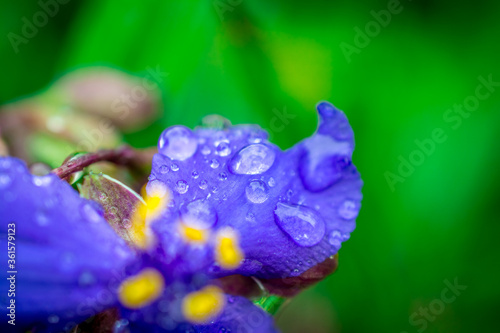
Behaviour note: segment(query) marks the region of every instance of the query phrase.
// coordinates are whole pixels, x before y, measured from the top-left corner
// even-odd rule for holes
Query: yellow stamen
[[[204,244],[208,240],[209,232],[208,230],[194,228],[188,226],[181,222],[180,221],[179,226],[180,232],[186,242],[191,243],[195,243]]]
[[[196,324],[204,324],[215,318],[222,310],[225,304],[225,297],[222,290],[218,287],[214,286],[207,286],[202,289],[191,293],[184,297],[182,304],[182,311],[185,318],[190,322]]]
[[[118,292],[118,297],[121,303],[126,307],[132,309],[138,309],[153,303],[163,292],[165,283],[162,275],[156,269],[150,268],[146,268],[136,275],[128,278],[121,283]]]
[[[166,208],[170,200],[170,196],[166,187],[162,185],[158,185],[153,188],[151,195],[145,195],[145,202],[138,202],[138,203],[132,216],[132,225],[129,231],[131,238],[138,247],[144,249],[152,242],[152,234],[149,227],[149,222],[154,220],[161,215]]]
[[[238,236],[234,230],[230,228],[226,228],[219,231],[216,242],[215,253],[216,259],[220,266],[226,269],[234,269],[240,266],[241,262],[244,258],[244,254],[239,245]]]

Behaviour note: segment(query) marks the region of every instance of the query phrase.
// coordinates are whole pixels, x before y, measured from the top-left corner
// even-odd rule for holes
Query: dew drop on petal
[[[5,174],[0,174],[0,189],[4,189],[8,187],[12,181],[11,177],[9,175]]]
[[[91,222],[96,223],[101,221],[101,217],[97,211],[88,203],[84,203],[81,207],[81,213],[84,218],[88,221]]]
[[[354,201],[350,200],[346,200],[339,206],[338,213],[343,219],[344,219],[348,220],[356,218],[358,216],[359,210],[360,207]]]
[[[211,162],[210,166],[214,169],[219,167],[220,163],[219,162],[217,159],[212,159]]]
[[[176,183],[176,187],[175,188],[178,193],[183,194],[187,192],[189,187],[188,183],[186,181],[182,180],[178,180]]]
[[[175,172],[179,170],[179,166],[178,165],[174,163],[174,164],[171,165],[171,170]]]
[[[313,210],[307,207],[303,206],[278,203],[274,211],[275,217],[275,221],[282,230],[291,237],[294,242],[301,246],[308,247],[318,244],[322,239],[325,233],[325,224],[322,218]]]
[[[204,190],[205,189],[208,187],[208,182],[205,180],[201,180],[199,184],[200,189]]]
[[[169,170],[168,166],[164,165],[163,164],[160,168],[160,172],[161,174],[165,174],[169,172]]]
[[[48,225],[50,221],[48,215],[47,217],[47,213],[41,210],[40,210],[35,213],[35,219],[38,225],[40,226],[44,226]]]
[[[219,173],[218,177],[220,181],[224,181],[227,180],[227,173],[223,172]]]
[[[245,190],[246,196],[248,200],[254,203],[261,203],[265,202],[268,198],[268,189],[266,185],[263,181],[258,180],[254,180],[249,183]]]
[[[270,177],[268,183],[269,187],[274,187],[276,184],[275,179],[272,177]]]
[[[198,179],[199,177],[199,173],[197,171],[193,171],[192,174],[191,173],[193,179]]]
[[[231,152],[230,143],[229,143],[225,141],[221,141],[216,147],[216,154],[223,157],[228,156]]]
[[[33,183],[37,186],[47,186],[51,184],[53,179],[50,175],[45,175],[47,176],[33,176]]]
[[[184,223],[189,226],[202,229],[206,229],[212,227],[216,223],[217,219],[217,214],[214,208],[210,204],[209,202],[203,199],[199,199],[189,203],[181,209],[181,215]]]
[[[92,273],[87,271],[86,271],[82,273],[81,273],[78,279],[78,281],[79,285],[83,287],[93,285],[96,281],[96,280]]]
[[[276,155],[274,150],[263,144],[253,144],[243,148],[235,154],[228,165],[231,172],[235,174],[260,174],[268,170],[273,165]]]
[[[255,222],[255,215],[253,213],[249,212],[246,216],[246,220],[250,222]]]
[[[329,244],[336,248],[338,250],[341,246],[342,239],[342,235],[339,231],[335,230],[331,232],[328,238],[328,240]]]
[[[211,151],[209,147],[205,145],[205,146],[202,147],[201,152],[204,155],[208,155],[212,152]]]
[[[190,157],[196,152],[198,144],[196,138],[194,134],[191,130],[186,127],[182,126],[176,126],[168,129],[163,132],[160,137],[158,144],[158,149],[160,153],[174,160],[185,160]]]

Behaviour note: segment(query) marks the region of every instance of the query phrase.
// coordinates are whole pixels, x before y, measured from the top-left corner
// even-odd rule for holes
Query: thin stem
[[[68,157],[61,166],[51,171],[61,179],[65,179],[74,173],[82,170],[86,167],[96,163],[105,161],[120,165],[127,166],[137,171],[143,170],[145,165],[150,165],[151,163],[154,150],[150,149],[139,151],[127,146],[123,146],[116,149],[103,150],[99,150],[95,152],[79,154]]]

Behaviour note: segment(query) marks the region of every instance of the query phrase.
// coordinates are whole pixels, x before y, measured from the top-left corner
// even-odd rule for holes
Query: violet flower
[[[77,324],[89,317],[111,308],[119,308],[122,319],[115,324],[115,332],[218,332],[246,328],[248,332],[275,332],[271,318],[260,309],[244,298],[225,295],[219,287],[212,285],[203,271],[210,263],[212,250],[207,247],[192,248],[181,239],[170,239],[169,244],[176,247],[172,253],[166,253],[161,243],[144,250],[129,248],[104,219],[102,209],[95,202],[81,198],[71,186],[54,175],[40,176],[31,175],[22,161],[15,158],[0,158],[0,246],[5,249],[15,243],[15,259],[9,263],[9,270],[2,270],[0,278],[0,289],[5,290],[14,289],[15,297],[7,297],[7,293],[1,294],[0,303],[4,317],[10,313],[9,306],[15,306],[15,327],[2,320],[0,330],[4,331],[13,327],[19,332],[36,328],[36,332],[57,332],[70,330]],[[258,322],[248,320],[251,313],[259,318]],[[14,275],[16,280],[7,280]],[[7,234],[13,235],[9,240]]]

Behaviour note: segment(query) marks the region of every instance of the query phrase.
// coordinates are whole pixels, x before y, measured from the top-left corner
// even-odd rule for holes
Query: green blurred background
[[[1,62],[0,105],[40,91],[68,70],[91,65],[107,65],[138,75],[146,75],[148,68],[159,68],[168,75],[161,85],[164,112],[162,117],[146,129],[126,136],[126,140],[138,147],[154,145],[163,128],[176,123],[194,127],[205,114],[218,113],[237,123],[257,123],[268,129],[277,109],[296,116],[280,131],[275,131],[271,138],[284,148],[311,134],[316,125],[315,103],[327,99],[346,112],[354,129],[357,147],[353,158],[365,181],[363,205],[356,230],[340,252],[340,267],[336,273],[299,296],[281,313],[278,322],[284,332],[498,332],[497,313],[500,308],[499,250],[500,222],[498,211],[500,156],[497,143],[500,138],[500,86],[454,129],[444,118],[447,110],[475,93],[479,75],[500,83],[500,1],[404,0],[388,24],[377,31],[372,24],[368,43],[347,57],[340,45],[355,45],[356,27],[364,31],[368,22],[375,20],[370,11],[388,10],[388,1],[344,1],[184,0],[180,1],[74,0],[59,6],[58,12],[27,43],[19,44],[17,54],[7,37],[10,32],[21,34],[24,16],[30,20],[41,8],[37,1],[3,1],[0,7]],[[429,139],[436,128],[442,128],[448,137],[413,172],[391,188],[386,178],[387,172],[397,174],[401,156],[406,159],[419,148],[414,141]],[[439,306],[446,280],[453,281],[468,287],[442,310]],[[410,323],[411,314],[430,306],[432,319]]]

